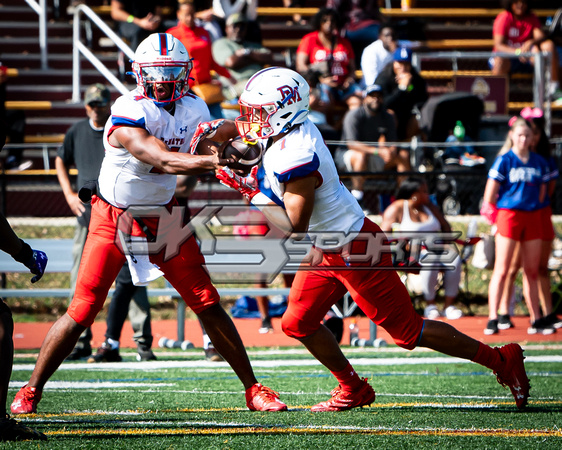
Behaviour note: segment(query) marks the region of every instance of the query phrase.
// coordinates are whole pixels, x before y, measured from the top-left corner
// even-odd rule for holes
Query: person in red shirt
[[[514,58],[493,57],[491,61],[492,65],[492,71],[494,75],[505,75],[511,72],[532,71],[531,66],[533,58],[521,57],[521,53],[546,51],[552,53],[551,66],[551,78],[550,95],[557,98],[562,94],[559,89],[558,62],[558,56],[553,42],[549,40],[541,28],[542,24],[534,13],[532,13],[528,5],[528,0],[507,0],[506,8],[496,17],[493,27],[494,52],[513,53]]]
[[[228,69],[221,66],[213,59],[212,52],[212,42],[208,32],[202,27],[195,26],[195,7],[192,0],[179,0],[177,14],[178,21],[178,25],[167,30],[167,32],[181,41],[184,45],[192,58],[193,66],[190,82],[190,87],[204,85],[213,85],[218,83],[218,87],[217,92],[221,93],[221,88],[220,83],[212,78],[211,70],[222,76],[235,82]],[[220,106],[221,98],[217,100],[204,98],[207,102],[212,120],[217,119],[222,117],[222,110]]]
[[[316,71],[319,75],[322,100],[328,103],[332,100],[338,102],[343,101],[351,108],[359,107],[362,102],[362,91],[355,79],[356,64],[354,51],[348,39],[339,36],[341,26],[340,17],[335,10],[322,7],[312,20],[311,25],[316,31],[306,34],[302,39],[297,49],[296,60],[296,71],[302,74],[311,71]]]

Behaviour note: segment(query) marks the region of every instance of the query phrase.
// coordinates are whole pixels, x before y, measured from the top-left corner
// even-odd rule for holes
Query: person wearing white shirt
[[[363,79],[365,86],[373,85],[377,76],[386,65],[393,60],[393,53],[399,45],[399,42],[396,38],[396,33],[392,26],[388,25],[384,25],[380,30],[379,35],[379,39],[370,44],[364,50],[361,59],[361,69],[363,73]]]

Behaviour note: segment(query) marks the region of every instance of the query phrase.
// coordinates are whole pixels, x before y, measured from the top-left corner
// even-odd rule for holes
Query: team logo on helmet
[[[284,105],[291,105],[298,101],[303,101],[300,95],[298,86],[291,87],[287,85],[282,86],[277,88],[280,93],[282,98],[281,103]]]

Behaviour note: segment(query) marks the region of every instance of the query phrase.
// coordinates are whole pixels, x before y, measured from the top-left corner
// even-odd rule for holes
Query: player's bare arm
[[[308,176],[285,184],[284,202],[289,219],[293,227],[293,234],[292,238],[299,240],[304,238],[308,230],[310,219],[314,208],[315,190],[317,186],[318,180],[315,176]]]
[[[149,134],[145,129],[130,127],[118,127],[109,137],[110,144],[119,147],[125,148],[136,158],[145,163],[153,166],[165,173],[172,174],[179,174],[194,175],[218,169],[229,162],[219,157],[218,150],[208,155],[194,155],[175,152],[171,152],[168,146],[157,138]]]
[[[369,155],[378,153],[378,151],[376,147],[368,145],[363,142],[357,141],[351,141],[347,143],[349,150],[352,150],[363,153],[369,154]]]
[[[65,165],[63,160],[58,155],[55,160],[55,165],[59,182],[66,200],[71,210],[75,216],[80,216],[85,212],[85,207],[72,187],[69,174],[69,168]]]
[[[234,121],[225,119],[223,124],[217,129],[215,135],[211,138],[215,141],[220,142],[228,141],[227,140],[238,136],[238,132]]]

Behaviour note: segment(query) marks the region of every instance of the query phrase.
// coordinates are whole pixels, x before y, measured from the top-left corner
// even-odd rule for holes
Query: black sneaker
[[[90,357],[92,354],[92,350],[90,345],[89,344],[85,345],[81,345],[79,342],[65,360],[68,361],[75,361],[84,359]]]
[[[510,319],[510,315],[499,315],[498,317],[498,321],[497,328],[501,330],[505,330],[507,329],[514,328],[514,326]]]
[[[484,330],[484,334],[487,335],[491,335],[496,334],[499,332],[498,327],[498,320],[489,320],[487,326]]]
[[[538,319],[534,322],[533,322],[526,332],[530,335],[538,334],[549,335],[555,333],[556,329],[543,317],[543,318]]]
[[[213,346],[209,346],[208,348],[204,349],[205,355],[205,359],[208,361],[216,362],[223,361],[225,360],[223,358]]]
[[[5,441],[14,441],[37,440],[47,440],[47,438],[44,434],[25,425],[13,419],[12,420],[7,414],[4,419],[0,419],[0,442]]]
[[[545,317],[545,319],[553,328],[558,329],[562,328],[562,319],[558,318],[558,316],[554,313],[552,313]]]
[[[150,361],[157,360],[157,358],[152,351],[151,348],[143,345],[138,344],[137,347],[137,351],[138,353],[136,357],[137,361]]]
[[[258,331],[261,334],[266,334],[274,331],[271,322],[271,318],[269,317],[265,317],[267,318],[262,319],[262,324]]]
[[[112,349],[110,344],[105,340],[100,347],[95,355],[88,359],[88,363],[113,362],[121,362],[122,358],[119,353],[119,348]]]

